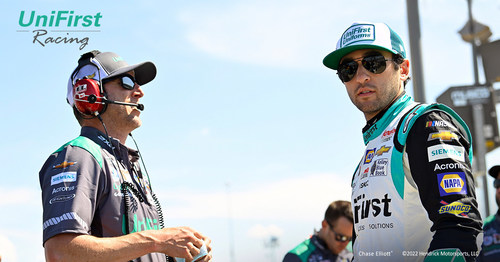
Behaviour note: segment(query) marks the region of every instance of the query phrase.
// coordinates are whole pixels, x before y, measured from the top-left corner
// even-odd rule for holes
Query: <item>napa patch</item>
[[[460,194],[467,195],[467,187],[466,176],[464,172],[450,172],[448,173],[443,173],[437,174],[438,186],[439,188],[440,196],[446,196],[454,194]]]
[[[375,154],[376,148],[372,148],[374,149],[370,149],[366,150],[364,158],[364,160],[363,164],[367,164],[371,163],[372,160]]]

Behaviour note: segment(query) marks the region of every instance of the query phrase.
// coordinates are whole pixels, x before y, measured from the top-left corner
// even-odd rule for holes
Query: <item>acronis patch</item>
[[[440,196],[446,196],[454,194],[461,194],[466,195],[467,193],[466,176],[464,172],[451,172],[447,173],[443,173],[437,174],[438,184]]]

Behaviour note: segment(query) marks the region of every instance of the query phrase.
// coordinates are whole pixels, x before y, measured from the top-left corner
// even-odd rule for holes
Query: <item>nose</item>
[[[364,68],[360,61],[358,61],[358,67],[354,77],[353,80],[359,83],[365,83],[370,80],[370,75],[368,70]]]
[[[135,83],[134,90],[134,97],[141,98],[144,96],[144,93],[141,86],[139,84]]]

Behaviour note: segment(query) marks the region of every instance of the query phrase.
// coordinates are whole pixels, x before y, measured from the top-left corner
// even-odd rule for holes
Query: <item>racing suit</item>
[[[484,228],[483,226],[484,234],[482,248],[481,252],[477,260],[479,262],[496,262],[500,261],[500,210],[498,210],[497,213],[488,217],[484,221]]]
[[[353,176],[352,185],[352,204],[354,219],[353,250],[355,261],[421,261],[430,257],[429,252],[442,252],[431,254],[449,256],[451,251],[460,250],[459,255],[469,261],[474,261],[478,249],[476,238],[481,231],[482,222],[475,197],[474,181],[471,172],[472,147],[470,133],[466,125],[457,114],[447,107],[439,104],[425,105],[415,103],[411,97],[403,92],[387,109],[368,121],[363,130],[363,134],[366,150]]]
[[[327,247],[325,242],[315,234],[311,236],[311,238],[307,239],[286,254],[282,262],[348,262],[352,261],[353,253],[346,249],[342,250],[338,255],[333,254]]]
[[[130,233],[161,228],[163,223],[160,213],[157,208],[158,202],[151,189],[148,177],[143,177],[138,160],[140,156],[137,151],[126,147],[117,140],[112,138],[110,143],[106,135],[94,128],[88,127],[82,127],[80,136],[59,148],[47,159],[39,174],[40,185],[42,190],[43,216],[43,243],[53,236],[63,233],[71,233],[91,235],[98,237],[114,237]],[[157,253],[150,253],[133,261],[149,262],[166,261],[165,255]]]

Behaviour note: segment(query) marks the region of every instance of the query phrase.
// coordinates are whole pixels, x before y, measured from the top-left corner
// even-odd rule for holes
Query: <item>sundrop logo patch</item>
[[[60,173],[51,177],[51,185],[55,185],[64,182],[75,182],[77,177],[77,173],[75,172],[64,172]]]
[[[429,162],[430,162],[442,159],[452,159],[464,162],[465,158],[465,152],[463,147],[455,146],[444,144],[439,144],[427,148]]]
[[[452,173],[445,173],[437,174],[440,196],[445,196],[455,194],[467,194],[466,176],[464,172],[454,172]]]
[[[375,154],[375,152],[376,148],[372,148],[374,149],[370,149],[366,150],[365,156],[364,159],[364,164],[372,163],[371,162]]]

